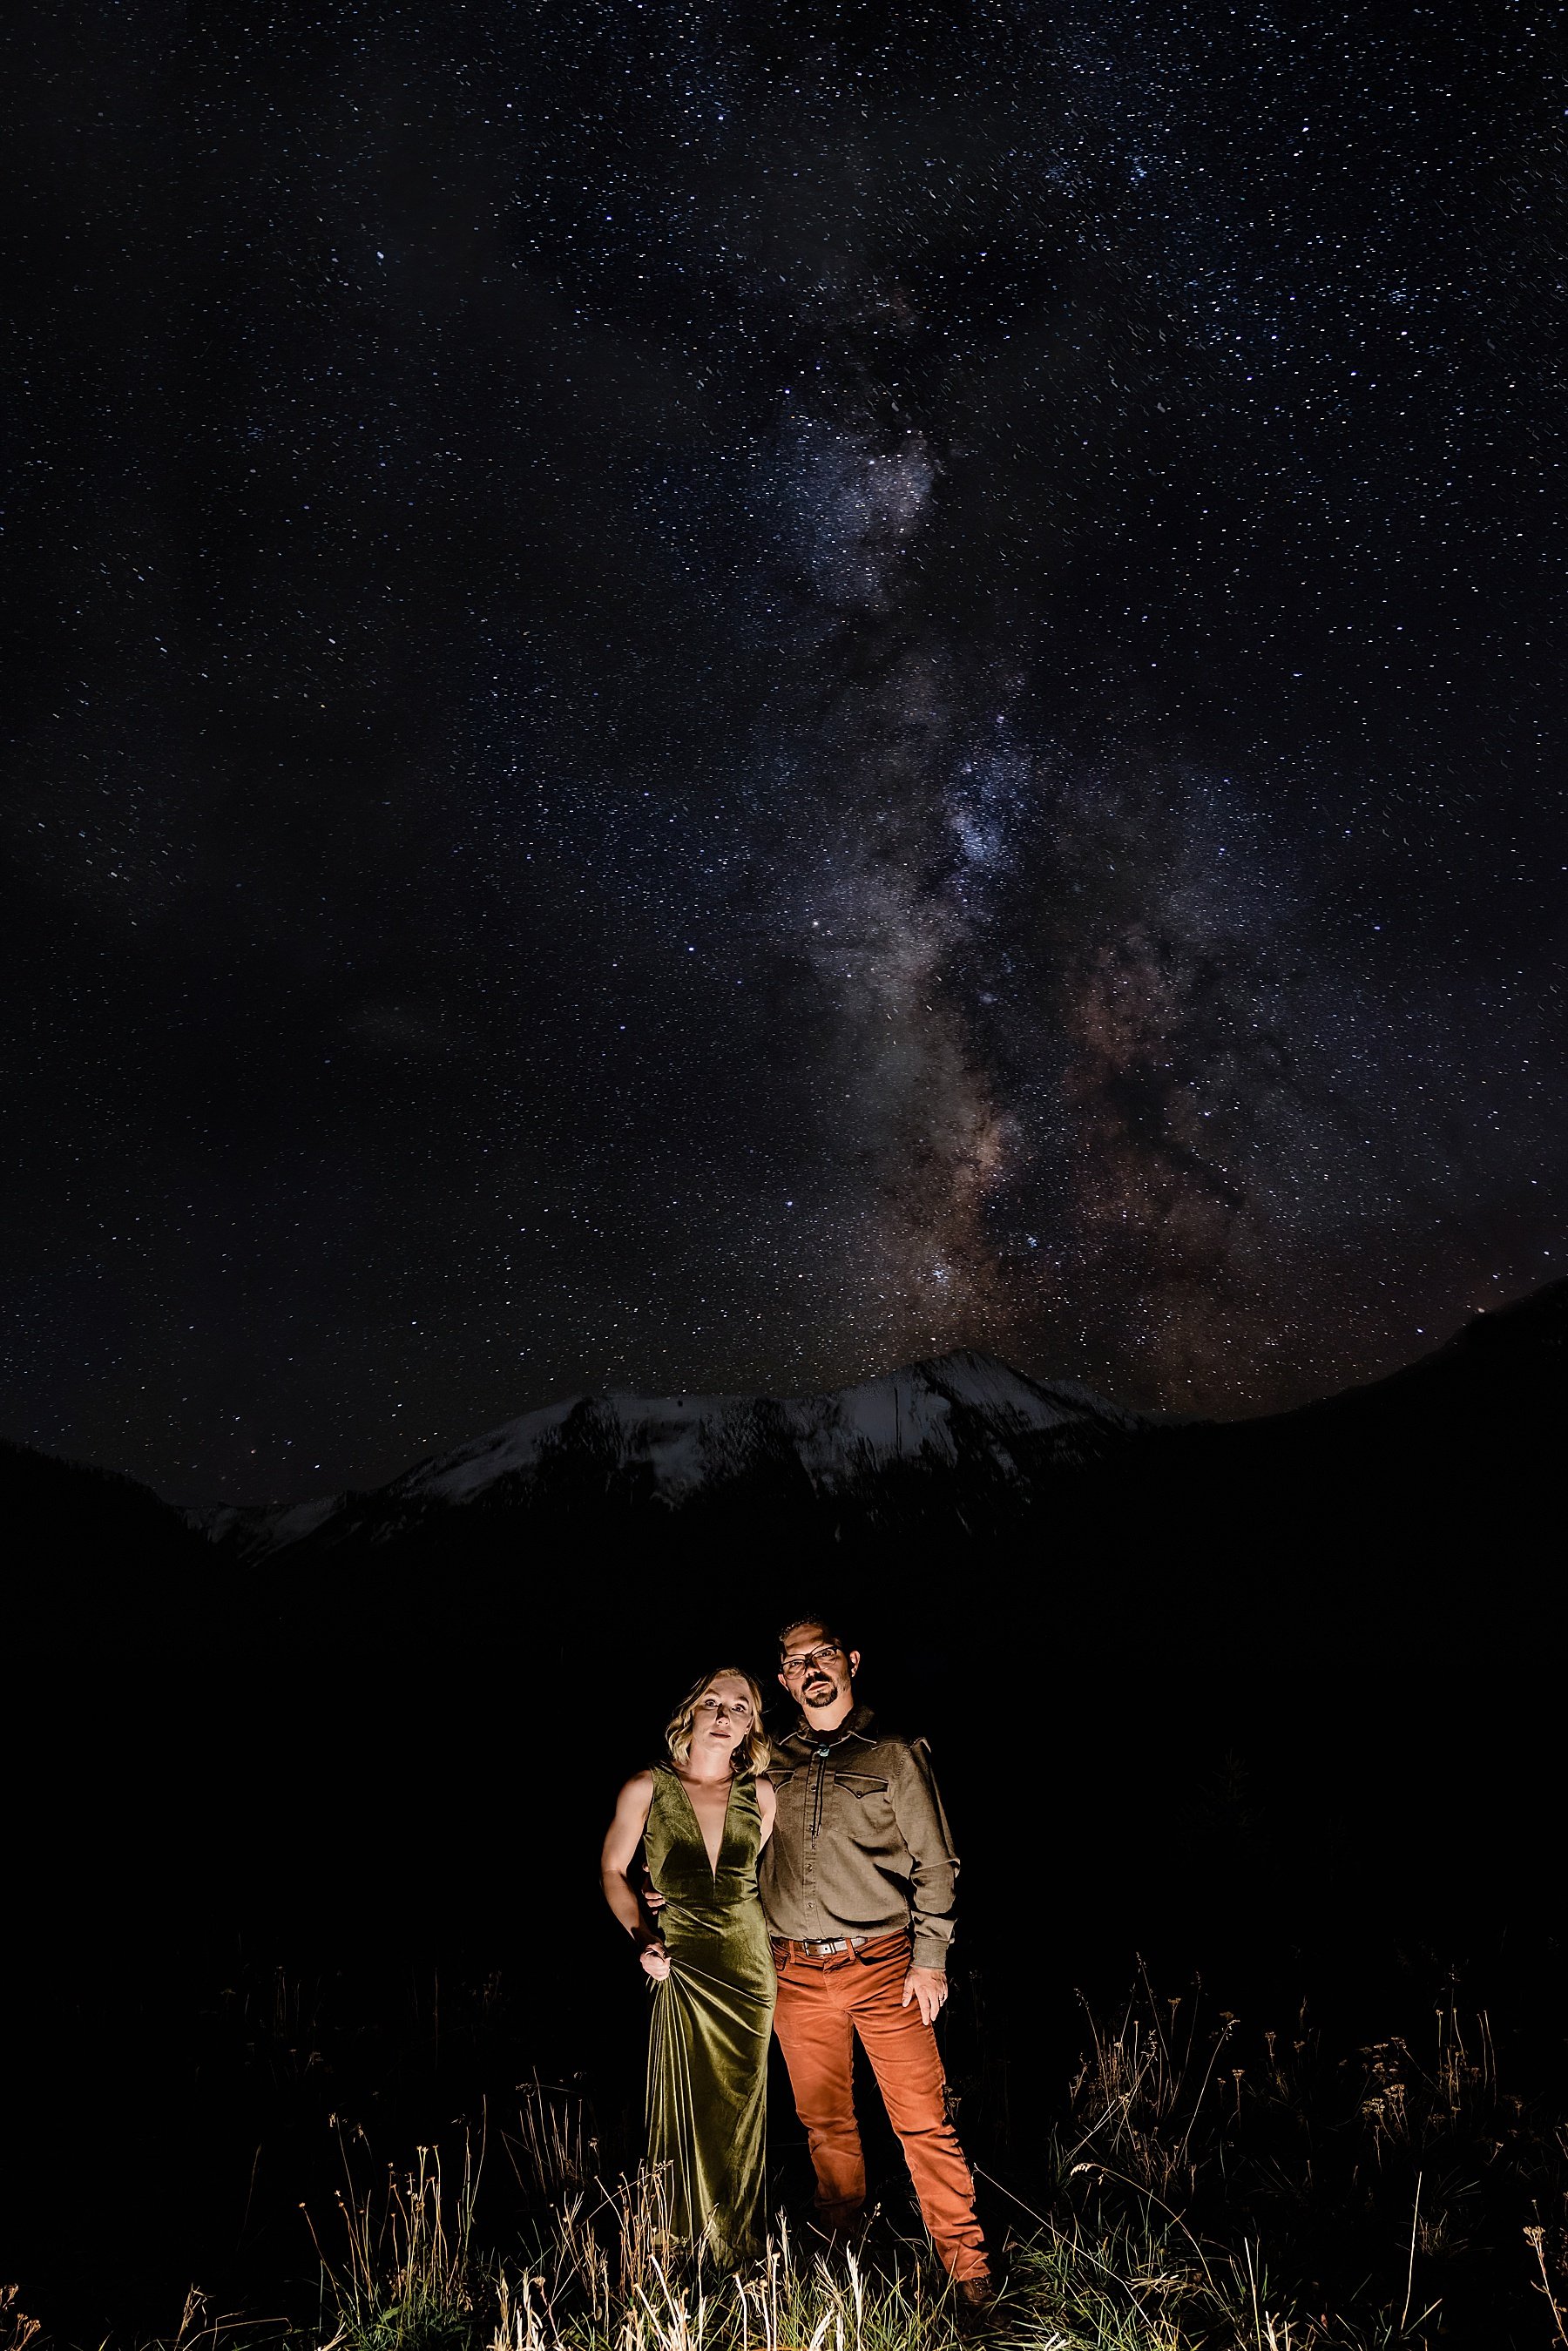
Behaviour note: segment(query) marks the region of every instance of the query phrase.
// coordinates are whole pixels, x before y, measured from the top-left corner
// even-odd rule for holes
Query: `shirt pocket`
[[[836,1801],[834,1809],[839,1821],[856,1844],[882,1848],[893,1825],[888,1778],[842,1770],[832,1772]]]

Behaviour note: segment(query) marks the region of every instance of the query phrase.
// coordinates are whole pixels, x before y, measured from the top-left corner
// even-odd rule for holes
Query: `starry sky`
[[[286,1498],[373,1479],[569,1388],[810,1390],[965,1343],[1167,1411],[1259,1412],[1391,1368],[1563,1269],[1564,208],[1568,45],[1552,13],[1522,5],[824,5],[368,0],[181,15],[89,1],[34,22],[8,220],[16,433],[8,504],[4,1434],[131,1470],[180,1499]]]

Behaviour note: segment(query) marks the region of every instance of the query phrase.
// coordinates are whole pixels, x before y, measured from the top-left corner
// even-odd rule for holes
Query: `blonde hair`
[[[758,1774],[767,1771],[771,1756],[770,1740],[762,1727],[762,1697],[757,1681],[743,1667],[723,1665],[699,1678],[683,1698],[665,1728],[665,1744],[676,1767],[684,1767],[689,1760],[696,1706],[716,1680],[727,1676],[743,1681],[752,1708],[751,1728],[747,1736],[737,1742],[732,1753],[731,1772]]]

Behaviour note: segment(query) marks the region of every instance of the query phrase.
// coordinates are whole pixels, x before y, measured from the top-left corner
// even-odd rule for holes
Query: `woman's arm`
[[[768,1844],[774,1828],[777,1807],[777,1793],[769,1779],[761,1776],[757,1782],[757,1790],[761,1825],[759,1843],[759,1850]]]
[[[608,1906],[636,1944],[644,1970],[657,1980],[669,1973],[669,1959],[627,1875],[646,1827],[653,1789],[653,1773],[645,1771],[634,1776],[621,1791],[614,1814],[603,1844],[601,1862],[601,1885]]]

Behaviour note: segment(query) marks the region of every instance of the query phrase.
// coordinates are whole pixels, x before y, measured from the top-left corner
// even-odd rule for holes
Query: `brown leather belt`
[[[813,1964],[821,1964],[836,1956],[873,1947],[879,1950],[907,1939],[907,1936],[896,1933],[874,1938],[861,1935],[822,1940],[798,1940],[774,1937],[772,1944],[776,1959],[798,1959]]]

